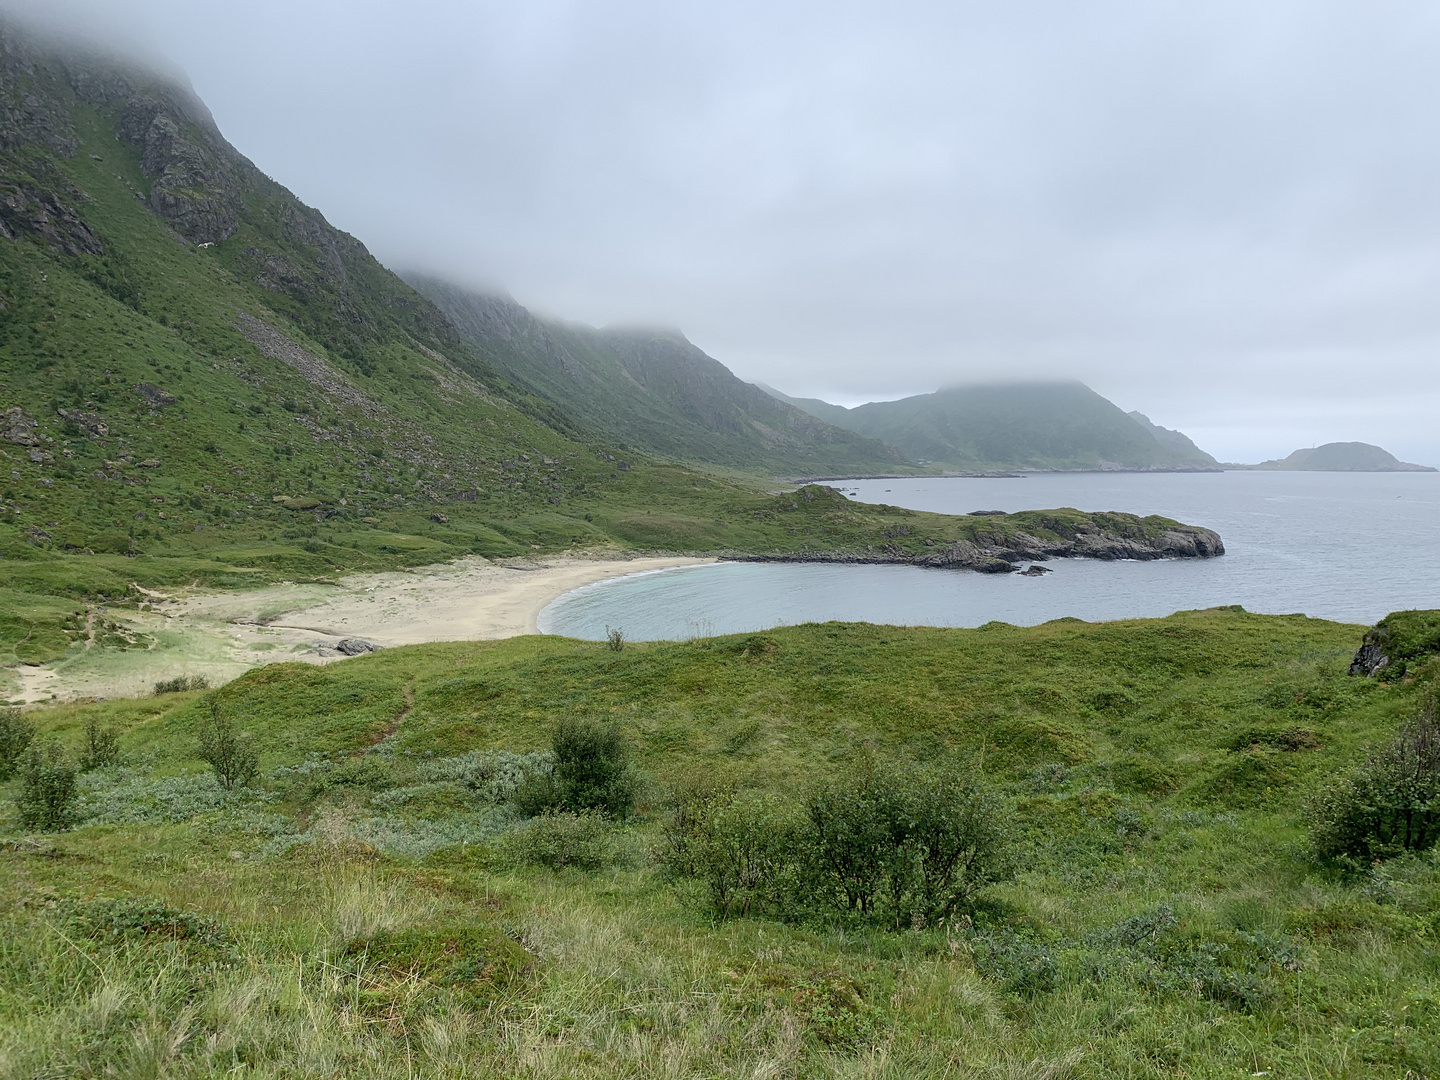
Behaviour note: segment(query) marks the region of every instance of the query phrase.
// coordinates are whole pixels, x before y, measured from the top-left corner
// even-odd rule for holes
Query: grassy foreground
[[[28,714],[47,736],[77,747],[88,718],[118,727],[127,765],[83,777],[85,822],[72,832],[0,839],[0,1075],[11,1076],[1059,1077],[1440,1076],[1440,864],[1432,850],[1347,881],[1314,862],[1305,848],[1307,794],[1392,734],[1433,688],[1434,662],[1395,684],[1345,676],[1361,628],[1219,608],[1145,621],[946,630],[826,624],[623,650],[549,637],[400,648],[327,668],[273,664],[214,692],[60,707]],[[955,757],[979,763],[1008,799],[1019,874],[956,924],[890,933],[852,926],[711,919],[693,887],[665,880],[648,854],[660,841],[666,790],[718,777],[791,796],[864,753],[919,762]],[[612,829],[610,866],[595,873],[523,867],[512,857],[517,825],[456,780],[456,757],[475,750],[539,751],[559,718],[607,717],[620,723],[648,780],[635,821]],[[253,732],[261,751],[261,785],[226,796],[195,757],[197,726],[215,700]]]

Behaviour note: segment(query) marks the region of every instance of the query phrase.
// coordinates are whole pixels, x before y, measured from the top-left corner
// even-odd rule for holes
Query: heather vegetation
[[[328,667],[273,664],[216,689],[32,710],[17,718],[35,735],[0,794],[0,1071],[6,1075],[627,1076],[1235,1076],[1434,1076],[1440,1068],[1440,867],[1433,829],[1435,659],[1414,658],[1404,676],[1348,676],[1360,628],[1220,609],[1146,621],[944,631],[827,623],[674,644],[590,643],[543,637],[397,648]],[[81,773],[77,761],[99,731],[117,733],[117,760]],[[222,734],[255,763],[227,779],[211,758]]]

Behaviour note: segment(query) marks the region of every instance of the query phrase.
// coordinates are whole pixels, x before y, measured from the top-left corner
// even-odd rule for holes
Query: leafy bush
[[[606,625],[606,645],[608,650],[614,652],[622,652],[625,646],[625,641],[623,630],[619,628],[612,628]]]
[[[15,708],[0,709],[0,781],[9,779],[20,766],[25,752],[35,737],[35,730],[32,724]]]
[[[933,923],[947,919],[971,902],[980,889],[1005,877],[1007,841],[997,800],[977,778],[954,768],[883,768],[868,762],[860,768],[812,791],[806,805],[815,860],[813,885],[819,893],[866,917],[881,917],[895,925]]]
[[[63,831],[73,826],[77,819],[77,772],[59,746],[52,743],[43,747],[31,746],[21,768],[22,789],[17,801],[21,824],[23,828],[47,831]]]
[[[672,874],[697,878],[707,886],[712,909],[717,916],[793,913],[799,896],[801,874],[808,837],[808,824],[801,808],[770,794],[720,792],[682,802],[666,823],[662,862]]]
[[[943,922],[971,904],[981,889],[1005,876],[1007,842],[997,801],[977,779],[956,768],[885,768],[870,762],[812,790],[802,805],[770,795],[715,792],[680,803],[667,824],[663,861],[671,872],[699,879],[707,885],[713,910],[720,915],[765,913],[795,916],[810,910],[836,910],[898,928]]]
[[[113,766],[119,763],[120,755],[117,732],[111,727],[101,727],[97,717],[92,716],[87,719],[85,731],[85,741],[79,761],[81,771],[86,772]]]
[[[1355,771],[1324,790],[1311,807],[1311,841],[1315,851],[1324,858],[1359,867],[1400,854],[1406,850],[1425,850],[1440,840],[1440,725],[1434,700],[1427,704],[1414,723],[1402,729],[1387,747],[1373,755]]]
[[[557,869],[568,867],[593,871],[616,865],[625,861],[625,853],[617,841],[614,828],[599,814],[592,812],[573,813],[547,812],[505,835],[500,844],[502,856],[509,862],[522,865],[534,865]]]
[[[172,679],[157,681],[154,685],[154,694],[158,696],[173,693],[209,689],[209,680],[204,676],[178,676]]]
[[[216,701],[210,703],[210,718],[202,723],[199,732],[198,756],[212,767],[219,782],[227,791],[248,784],[258,772],[258,755],[247,733],[237,731],[230,717],[222,714]]]
[[[559,810],[575,813],[594,810],[621,819],[632,811],[639,780],[629,761],[629,746],[615,725],[591,720],[567,719],[558,724],[552,736],[554,771],[535,773],[518,785],[513,797],[517,808],[527,815]]]

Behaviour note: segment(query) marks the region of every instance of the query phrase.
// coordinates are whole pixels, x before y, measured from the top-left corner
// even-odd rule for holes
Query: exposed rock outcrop
[[[303,348],[262,320],[241,311],[237,318],[237,326],[245,338],[266,356],[284,363],[334,399],[342,406],[353,406],[369,416],[379,415],[382,411],[378,405],[346,380],[326,363]]]
[[[55,191],[43,189],[26,181],[0,181],[0,237],[13,240],[23,236],[34,236],[59,253],[74,257],[100,254],[104,251],[100,240],[83,220],[73,204],[78,198],[78,193],[67,191],[68,203]],[[68,190],[69,186],[57,181],[57,188]]]
[[[1390,659],[1385,653],[1382,646],[1376,643],[1365,643],[1358,649],[1349,667],[1348,674],[1352,676],[1358,675],[1369,677],[1389,666]]]
[[[8,408],[0,417],[0,438],[15,445],[26,446],[39,446],[40,439],[36,432],[37,422],[18,406]]]
[[[136,394],[151,405],[157,407],[162,407],[176,404],[177,398],[161,388],[149,382],[140,382],[134,388]]]
[[[1369,677],[1384,672],[1387,680],[1400,679],[1416,666],[1430,663],[1440,652],[1440,610],[1409,610],[1390,613],[1366,632],[1349,668],[1349,675]]]

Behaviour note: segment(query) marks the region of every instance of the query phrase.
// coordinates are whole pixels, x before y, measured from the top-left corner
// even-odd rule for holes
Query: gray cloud
[[[1219,457],[1252,460],[1331,438],[1378,442],[1405,458],[1440,464],[1440,137],[1440,68],[1432,62],[1440,4],[1306,0],[1188,5],[1141,2],[755,3],[256,0],[243,4],[179,0],[29,0],[29,12],[145,43],[183,66],[235,145],[394,266],[431,269],[467,281],[500,283],[535,309],[595,323],[636,320],[674,324],[743,376],[848,403],[997,375],[1077,375],[1120,404],[1187,431]]]

